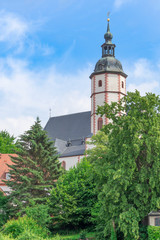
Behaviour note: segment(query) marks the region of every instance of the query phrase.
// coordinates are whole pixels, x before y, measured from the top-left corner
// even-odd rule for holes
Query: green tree
[[[104,126],[101,133],[94,137],[93,142],[96,147],[88,153],[90,161],[92,162],[97,188],[99,192],[99,200],[101,205],[99,217],[99,224],[103,226],[103,232],[104,236],[109,236],[113,223],[117,231],[122,231],[126,240],[135,239],[139,239],[139,223],[150,211],[160,209],[160,121],[160,98],[154,94],[149,93],[142,97],[140,95],[138,91],[134,93],[129,93],[118,103],[105,104],[104,106],[99,107],[98,112],[101,115],[105,115],[112,120],[108,125]]]
[[[5,197],[1,191],[0,193],[0,227],[4,225],[5,224],[9,217],[8,208],[7,203],[8,205],[8,200],[6,196]]]
[[[43,227],[43,228],[47,227],[47,226],[49,223],[51,219],[50,215],[49,214],[49,207],[48,205],[40,204],[35,204],[35,202],[33,202],[32,201],[31,206],[27,206],[25,209],[25,214],[30,218],[34,219],[37,223],[39,225]]]
[[[14,212],[17,212],[24,209],[24,207],[28,206],[31,201],[40,204],[45,202],[50,190],[53,186],[61,173],[61,167],[60,163],[58,159],[57,152],[54,146],[52,140],[51,142],[46,133],[42,128],[40,124],[40,120],[37,118],[36,122],[30,129],[20,136],[17,154],[17,157],[11,157],[13,164],[14,165],[10,165],[10,169],[11,179],[4,182],[13,190],[9,196],[9,200],[11,204],[11,207]]]
[[[76,166],[78,167],[74,167],[68,171],[58,179],[56,187],[52,189],[51,194],[49,201],[50,211],[52,216],[53,226],[56,228],[63,228],[67,229],[72,228],[76,229],[81,228],[92,226],[91,212],[92,208],[97,201],[97,196],[95,190],[95,185],[93,180],[91,176],[92,169],[90,164],[85,160],[84,160]]]
[[[17,149],[17,142],[15,142],[15,140],[14,136],[12,136],[6,131],[1,131],[0,134],[0,153],[5,154],[9,153],[7,154],[15,153],[15,152]]]

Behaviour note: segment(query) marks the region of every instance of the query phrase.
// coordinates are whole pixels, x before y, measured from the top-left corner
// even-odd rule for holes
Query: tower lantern
[[[115,57],[115,48],[116,46],[112,42],[113,35],[110,31],[110,20],[108,17],[107,31],[104,35],[105,42],[102,45],[102,58],[96,63],[94,71],[90,76],[91,80],[91,132],[95,135],[97,131],[101,129],[102,125],[108,124],[109,120],[105,116],[101,117],[100,116],[96,114],[97,109],[97,105],[98,106],[104,105],[104,101],[105,102],[109,104],[112,102],[118,102],[122,97],[126,95],[126,80],[127,76],[123,71],[122,64]]]

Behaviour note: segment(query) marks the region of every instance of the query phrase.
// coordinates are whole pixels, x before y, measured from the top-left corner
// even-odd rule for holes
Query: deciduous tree
[[[94,137],[93,142],[96,147],[92,150],[90,150],[89,157],[94,169],[95,178],[101,206],[100,210],[99,221],[100,225],[103,221],[103,230],[104,236],[108,236],[112,225],[114,225],[117,232],[119,230],[124,233],[125,240],[135,239],[139,239],[139,223],[150,211],[160,209],[160,122],[160,98],[154,94],[149,93],[142,97],[138,91],[134,93],[129,93],[118,103],[111,103],[111,105],[106,104],[98,108],[98,113],[112,120],[108,125],[104,126],[101,133]]]
[[[17,148],[17,142],[15,140],[14,136],[12,136],[6,131],[1,131],[0,134],[0,153],[4,154],[8,154],[15,153],[15,152]]]
[[[91,177],[92,168],[88,161],[84,160],[76,166],[78,167],[74,167],[68,171],[58,179],[56,187],[52,189],[50,198],[49,203],[50,207],[50,211],[53,217],[52,220],[54,224],[54,227],[59,228],[63,228],[67,229],[72,228],[82,228],[92,226],[91,212],[94,205],[97,201],[97,196],[95,190],[95,186],[94,181]]]

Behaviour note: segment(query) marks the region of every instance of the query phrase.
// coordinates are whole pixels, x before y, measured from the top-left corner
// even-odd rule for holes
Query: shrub
[[[139,227],[139,234],[140,240],[147,240],[148,239],[147,226],[141,225]]]
[[[13,238],[15,238],[17,237],[25,231],[28,231],[33,233],[37,235],[45,238],[46,236],[47,238],[47,233],[48,233],[46,229],[39,226],[32,218],[29,218],[26,216],[22,217],[19,217],[17,220],[13,219],[8,221],[4,226],[2,232],[6,235],[12,235]]]
[[[9,236],[5,236],[0,233],[0,240],[12,240]]]
[[[87,234],[85,230],[83,230],[80,234],[80,239],[85,240],[86,238],[86,234]]]
[[[159,239],[160,240],[160,227],[154,226],[148,226],[148,240],[158,240]]]
[[[31,232],[27,231],[24,232],[19,236],[17,240],[40,240],[43,239],[39,237],[35,234]]]
[[[54,238],[51,239],[54,240],[62,240],[62,239],[59,235],[58,233]]]
[[[34,219],[38,224],[39,225],[44,227],[50,222],[51,218],[48,212],[49,211],[49,207],[45,205],[41,204],[38,204],[32,203],[32,206],[30,207],[26,207],[25,212],[28,217]]]
[[[17,222],[19,221],[12,220],[10,221],[8,221],[5,225],[3,232],[4,234],[8,235],[12,235],[13,238],[15,238],[21,234],[24,230],[23,226],[22,226]]]

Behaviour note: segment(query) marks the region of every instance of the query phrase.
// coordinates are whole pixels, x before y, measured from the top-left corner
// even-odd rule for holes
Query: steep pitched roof
[[[0,154],[0,185],[4,185],[4,182],[1,181],[6,179],[6,173],[10,172],[9,171],[9,168],[7,164],[11,165],[14,163],[11,161],[11,157],[9,156],[16,156],[16,154]]]
[[[44,129],[46,131],[47,131],[49,137],[50,137],[54,142],[56,138],[66,141],[70,139],[72,140],[77,139],[84,138],[91,134],[91,112],[89,111],[87,112],[83,112],[65,115],[62,116],[52,117],[49,119]]]
[[[50,118],[47,123],[44,129],[52,140],[55,141],[55,146],[57,147],[58,153],[62,156],[60,157],[65,157],[79,155],[83,155],[85,150],[84,140],[86,137],[90,137],[92,136],[91,131],[91,113],[92,112],[88,111],[87,112],[83,112],[71,114],[55,117]],[[70,142],[70,144],[67,143]]]

